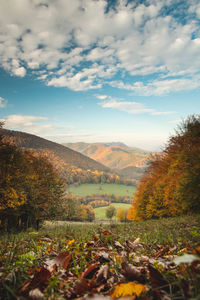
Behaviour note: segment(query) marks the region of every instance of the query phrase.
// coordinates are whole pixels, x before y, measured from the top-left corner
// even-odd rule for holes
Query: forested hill
[[[138,181],[141,177],[143,175],[146,164],[146,162],[150,155],[151,152],[140,149],[133,147],[129,147],[124,144],[119,142],[109,143],[88,143],[81,142],[77,143],[67,143],[63,145],[81,153],[97,161],[114,170],[121,176],[125,178]]]
[[[73,166],[77,168],[80,168],[84,170],[98,171],[109,172],[109,168],[98,162],[80,153],[59,144],[34,135],[23,132],[13,131],[14,130],[1,129],[0,134],[4,134],[4,141],[14,144],[18,147],[28,149],[41,154],[49,158],[49,160],[53,162],[58,168],[64,165],[67,166]]]
[[[63,145],[81,153],[105,165],[110,168],[115,169],[121,169],[134,166],[135,167],[145,167],[146,161],[150,154],[150,152],[140,149],[132,147],[129,147],[122,143],[85,143],[81,142],[79,143],[67,143]]]

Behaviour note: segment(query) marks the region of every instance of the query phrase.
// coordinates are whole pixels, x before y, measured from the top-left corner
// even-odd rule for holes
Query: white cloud
[[[95,95],[96,98],[102,100],[104,100],[108,98],[108,96],[106,95],[97,95],[99,94]]]
[[[2,108],[6,107],[7,103],[7,100],[1,97],[0,98],[0,108]]]
[[[165,112],[161,112],[157,111],[154,109],[148,108],[144,105],[140,103],[136,102],[125,101],[113,99],[114,98],[109,97],[109,99],[103,102],[99,102],[99,105],[104,108],[110,108],[126,112],[130,114],[142,114],[147,113],[153,115],[164,115],[173,114],[176,112],[169,112],[171,111]]]
[[[66,87],[77,91],[101,88],[104,83],[109,83],[109,79],[121,71],[127,75],[133,76],[154,74],[154,82],[141,81],[139,88],[135,82],[129,86],[122,81],[120,84],[121,88],[133,90],[136,94],[149,95],[157,95],[189,89],[194,89],[200,86],[198,78],[200,67],[200,35],[199,24],[200,10],[199,1],[195,0],[178,2],[180,7],[176,8],[174,1],[150,0],[142,3],[137,1],[115,1],[115,7],[107,9],[107,0],[94,1],[82,0],[59,0],[55,1],[39,0],[0,0],[0,56],[1,66],[13,75],[21,77],[25,76],[28,70],[36,73],[38,80],[45,80],[46,84],[58,87]],[[177,9],[183,9],[185,16],[184,21],[175,13]],[[119,86],[118,82],[112,82],[112,86]],[[44,69],[45,74],[38,73]],[[171,12],[166,16],[165,11]]]
[[[145,84],[142,82],[136,82],[132,84],[128,84],[121,81],[114,81],[110,82],[111,86],[132,91],[134,92],[134,94],[145,96],[158,95],[163,95],[167,94],[171,92],[175,92],[187,90],[192,90],[197,88],[200,87],[200,76],[198,75],[199,76],[194,75],[194,77],[190,78],[182,78],[170,79],[164,78],[166,79],[150,81]]]
[[[5,121],[5,127],[11,129],[23,131],[35,134],[42,134],[46,132],[49,132],[56,129],[57,127],[54,125],[47,123],[46,124],[47,120],[48,122],[50,121],[48,118],[44,117],[33,116],[19,115],[10,115],[5,118],[1,120],[4,121]]]

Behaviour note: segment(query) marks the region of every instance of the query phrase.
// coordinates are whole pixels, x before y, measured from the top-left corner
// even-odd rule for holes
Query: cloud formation
[[[172,111],[162,112],[157,111],[154,109],[149,108],[145,106],[145,105],[138,102],[128,101],[124,101],[112,98],[113,97],[107,96],[107,98],[106,99],[104,98],[99,97],[99,99],[103,99],[104,101],[99,102],[99,105],[104,108],[110,108],[121,111],[126,112],[130,114],[145,114],[145,113],[153,115],[165,115],[172,114],[176,113]],[[106,97],[105,95],[102,96],[104,96]]]
[[[48,118],[44,117],[33,116],[17,115],[10,115],[5,118],[1,120],[5,122],[5,127],[11,129],[17,130],[24,131],[35,134],[43,134],[52,130],[55,130],[57,127],[49,123],[45,123],[48,121],[49,122],[50,121]]]
[[[14,76],[24,77],[28,71],[33,73],[39,80],[43,80],[48,86],[65,87],[77,91],[101,88],[105,84],[110,84],[115,87],[131,90],[138,95],[158,95],[190,89],[197,89],[200,85],[200,32],[199,28],[200,16],[200,4],[198,0],[182,1],[175,3],[171,0],[165,1],[161,0],[133,1],[120,0],[111,5],[105,0],[78,0],[74,1],[68,0],[1,0],[0,7],[0,61],[2,67]],[[133,79],[131,84],[124,83],[126,76]],[[149,79],[148,75],[154,75],[154,80]],[[136,76],[142,76],[142,80],[135,79]]]
[[[7,103],[7,100],[1,97],[0,98],[0,108],[2,108],[6,107]]]

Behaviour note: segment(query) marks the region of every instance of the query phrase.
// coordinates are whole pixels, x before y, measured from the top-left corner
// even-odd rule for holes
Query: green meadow
[[[106,216],[106,210],[108,206],[103,206],[105,207],[99,207],[94,209],[95,213],[95,219],[98,220],[108,220]],[[131,205],[130,204],[122,203],[112,203],[112,205],[116,208],[116,212],[119,208],[125,209],[129,209]],[[115,218],[116,217],[112,218],[115,219]]]
[[[113,194],[117,196],[127,196],[132,197],[136,190],[136,187],[134,186],[129,186],[118,184],[82,184],[78,186],[72,185],[70,185],[68,189],[68,192],[72,193],[76,196],[85,196],[93,194],[100,194],[98,195],[105,194]]]

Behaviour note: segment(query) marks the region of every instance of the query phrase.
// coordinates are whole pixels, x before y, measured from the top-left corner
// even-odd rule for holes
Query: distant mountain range
[[[14,144],[18,147],[27,149],[41,154],[45,156],[55,165],[59,168],[73,167],[80,168],[84,170],[99,171],[110,172],[109,168],[98,162],[80,153],[59,144],[34,135],[23,132],[20,132],[11,130],[1,129],[0,134],[4,134],[4,141]]]
[[[139,178],[143,174],[146,163],[151,153],[151,152],[140,149],[133,147],[129,147],[122,143],[89,143],[80,142],[76,143],[68,143],[62,144],[65,146],[81,153],[91,158],[116,171],[121,175],[128,178],[135,179]]]

